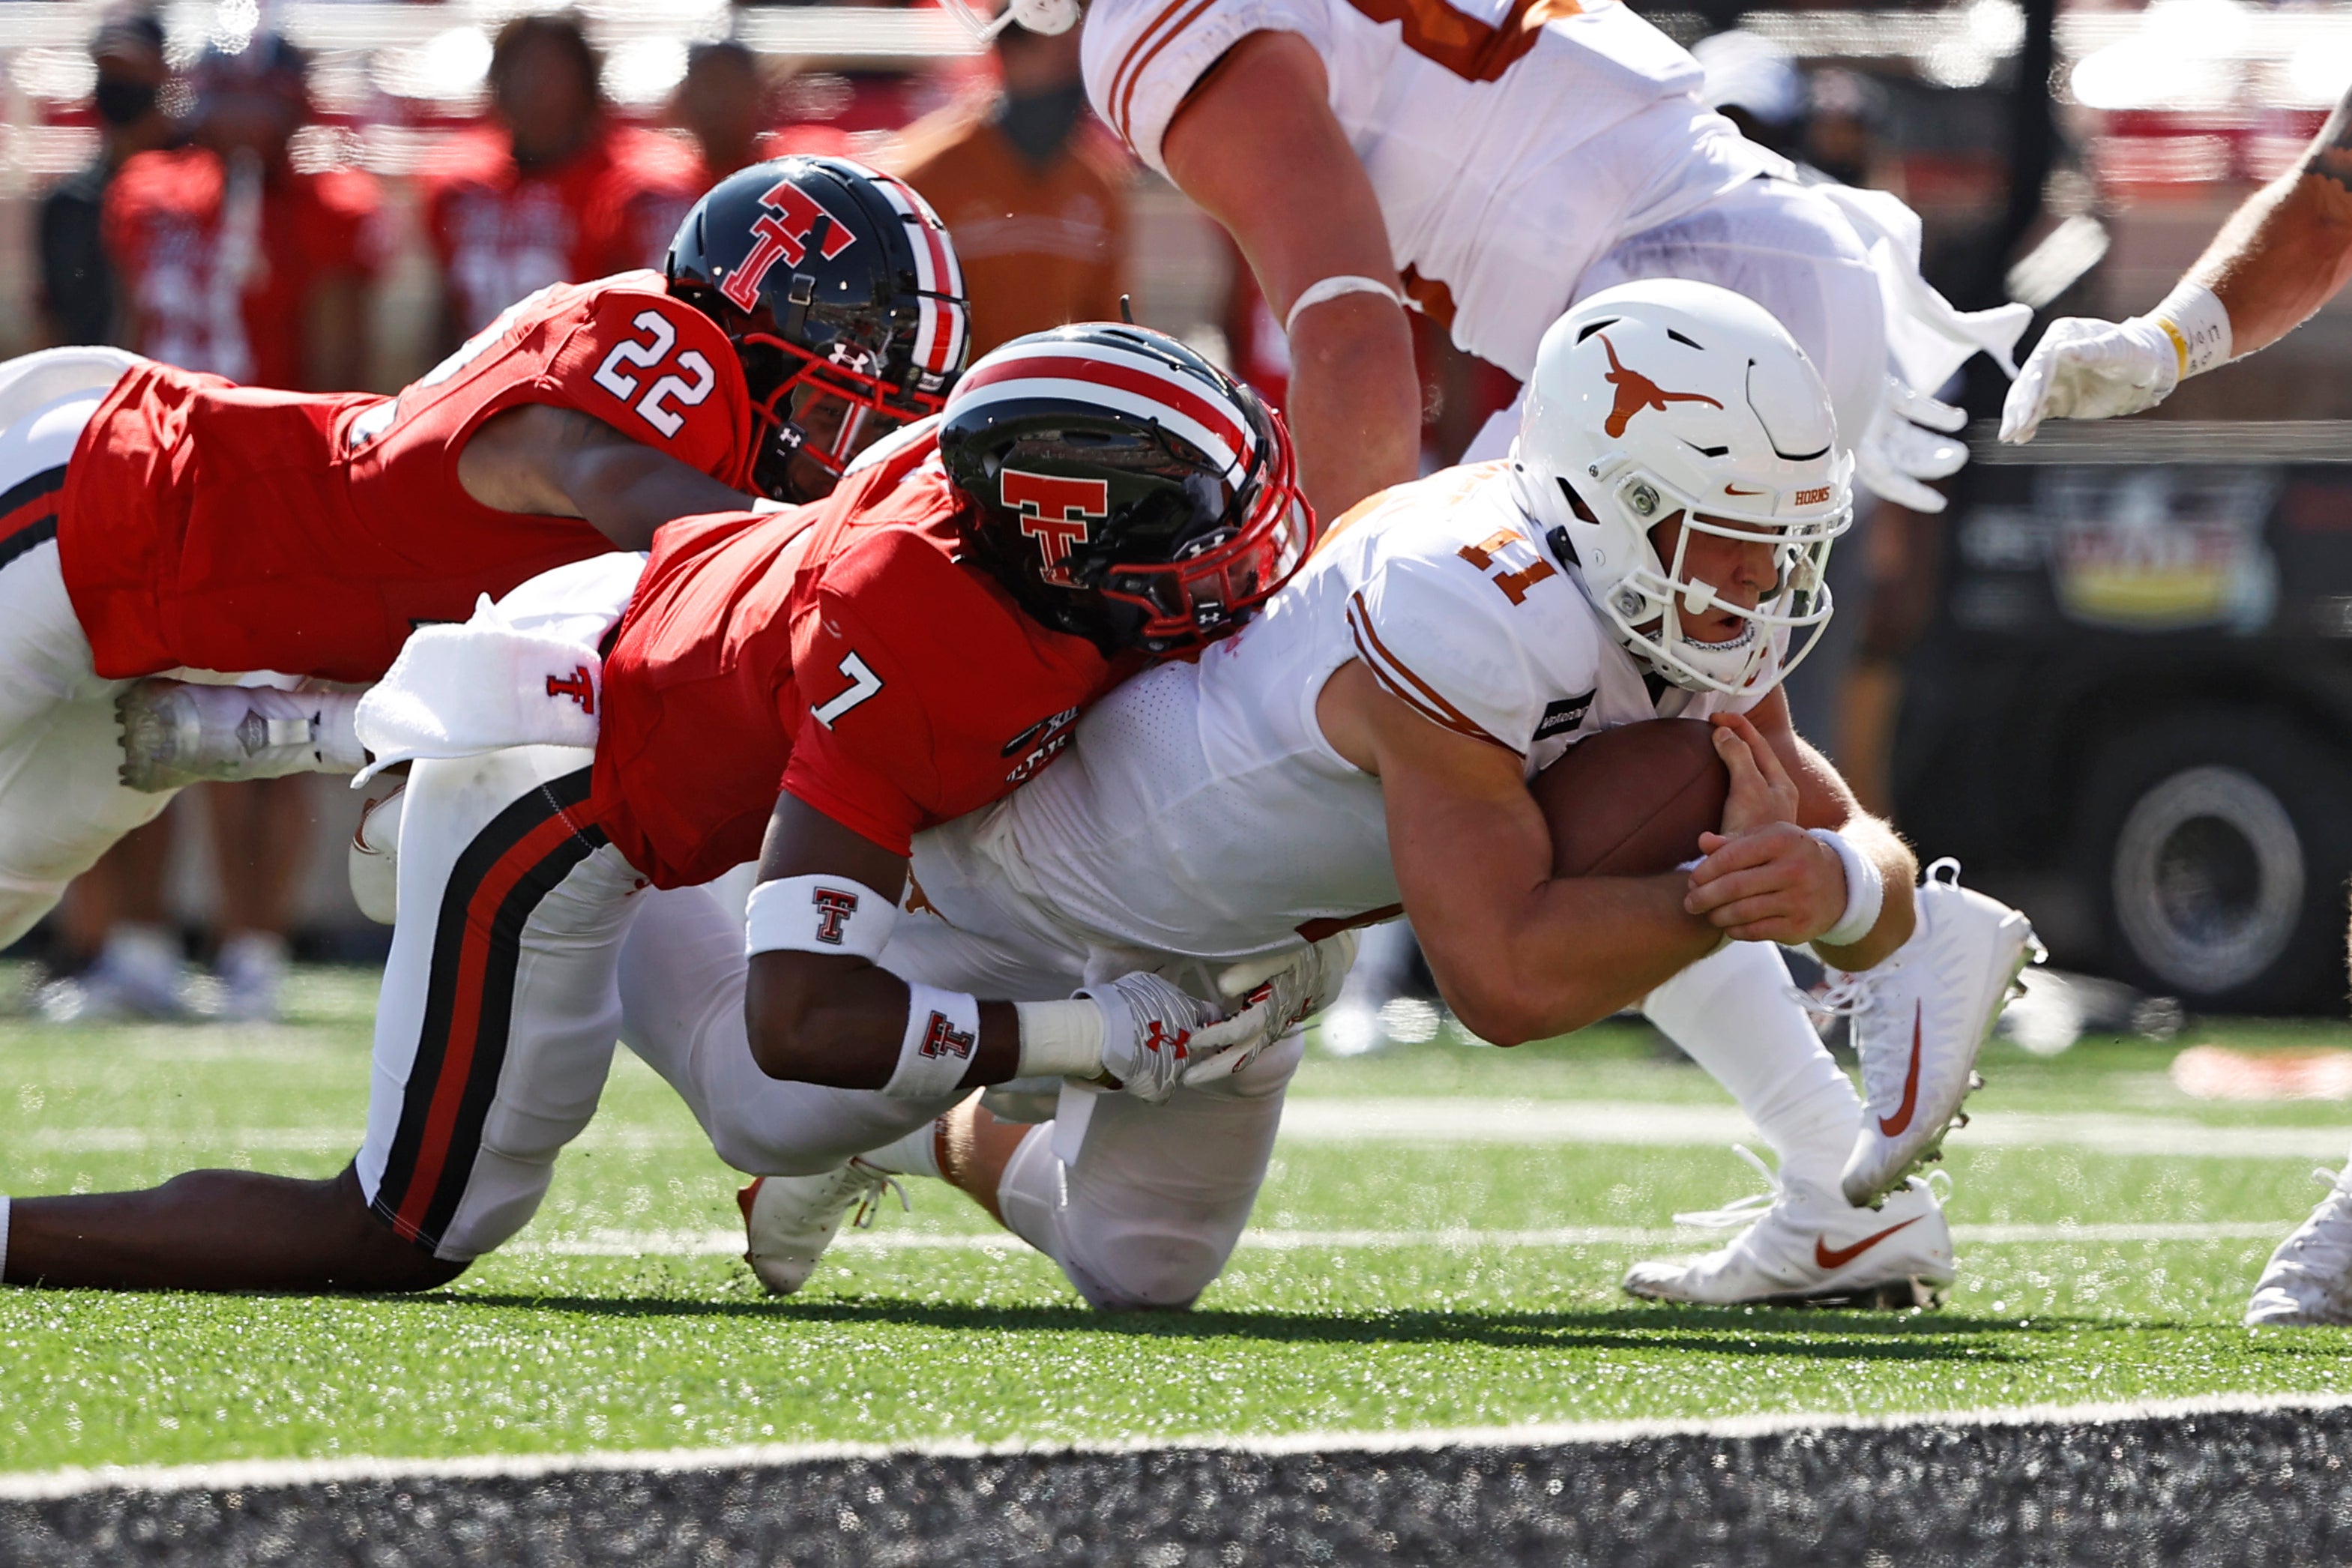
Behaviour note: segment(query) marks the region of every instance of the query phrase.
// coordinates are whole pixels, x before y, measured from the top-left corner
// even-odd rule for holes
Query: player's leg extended
[[[574,748],[529,745],[470,758],[419,762],[412,770],[402,823],[397,922],[378,1009],[367,1137],[354,1163],[362,1193],[377,1220],[423,1254],[459,1265],[500,1245],[526,1224],[547,1189],[557,1153],[588,1123],[601,1094],[622,1022],[616,968],[643,879],[583,816],[592,754]]]
[[[1031,1128],[1017,1142],[980,1131],[969,1167],[960,1168],[956,1134],[950,1130],[949,1173],[1024,1240],[1054,1258],[1089,1304],[1104,1310],[1185,1310],[1222,1271],[1244,1230],[1270,1159],[1286,1086],[1303,1054],[1304,1035],[1293,1034],[1243,1071],[1204,1091],[1181,1090],[1157,1106],[1124,1095],[1066,1090],[1057,1120]]]
[[[404,834],[402,906],[415,913],[397,927],[378,1012],[368,1137],[352,1168],[326,1182],[226,1171],[190,1173],[149,1192],[16,1201],[0,1274],[8,1283],[230,1289],[421,1289],[443,1282],[521,1226],[544,1192],[556,1152],[587,1122],[604,1079],[620,1013],[612,973],[636,877],[593,829],[580,829],[567,813],[586,796],[586,752],[533,748],[416,767]]]

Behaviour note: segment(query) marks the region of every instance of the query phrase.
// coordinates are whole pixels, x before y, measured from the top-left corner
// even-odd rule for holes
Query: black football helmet
[[[766,496],[790,503],[817,499],[859,449],[889,426],[939,412],[967,352],[969,319],[960,268],[946,227],[912,187],[845,158],[793,155],[747,167],[713,186],[686,216],[667,255],[668,290],[718,321],[736,346],[758,418],[774,436],[761,435],[753,481]],[[823,474],[791,476],[795,456],[812,458]]]
[[[962,523],[968,552],[1041,623],[1091,639],[1108,654],[1134,647],[1159,656],[1194,649],[1239,627],[1293,573],[1315,542],[1316,521],[1296,482],[1292,443],[1281,418],[1254,393],[1172,337],[1133,326],[1094,322],[1020,337],[981,357],[950,395],[936,439],[948,475],[968,502]]]

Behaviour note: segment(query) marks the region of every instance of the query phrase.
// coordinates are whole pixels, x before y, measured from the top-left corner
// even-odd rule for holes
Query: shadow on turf
[[[1988,1318],[1958,1315],[1639,1307],[1583,1311],[1503,1312],[1405,1311],[1353,1317],[1267,1311],[1097,1312],[1076,1307],[1016,1306],[995,1308],[886,1300],[814,1301],[791,1304],[660,1299],[616,1299],[466,1292],[441,1298],[451,1304],[562,1311],[617,1318],[714,1317],[799,1320],[818,1323],[880,1324],[963,1332],[1089,1332],[1171,1339],[1234,1339],[1340,1344],[1473,1343],[1502,1348],[1685,1349],[1733,1355],[1785,1355],[1827,1360],[1967,1360],[1978,1363],[2025,1360],[1981,1342],[1950,1343],[1962,1336],[2068,1331],[2097,1324],[2089,1320]]]

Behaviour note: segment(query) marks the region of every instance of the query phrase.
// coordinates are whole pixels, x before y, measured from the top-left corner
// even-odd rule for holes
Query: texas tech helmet
[[[1198,647],[1237,628],[1290,576],[1314,542],[1315,518],[1297,487],[1291,442],[1281,419],[1253,393],[1175,339],[1139,327],[1097,323],[1066,327],[1017,339],[983,355],[948,398],[937,441],[948,475],[968,500],[963,527],[970,554],[1040,622],[1092,639],[1108,653],[1129,647],[1162,655]]]
[[[734,343],[748,382],[756,416],[774,435],[761,439],[753,480],[765,494],[784,502],[815,499],[805,468],[797,486],[788,474],[799,454],[833,477],[882,428],[938,412],[962,363],[968,340],[968,316],[960,268],[947,231],[921,197],[903,183],[844,158],[797,155],[752,165],[717,184],[688,214],[667,254],[669,290],[719,322]]]

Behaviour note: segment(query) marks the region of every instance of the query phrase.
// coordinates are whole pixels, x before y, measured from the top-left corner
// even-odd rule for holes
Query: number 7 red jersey
[[[498,596],[540,572],[612,549],[583,520],[497,511],[470,499],[457,480],[457,460],[468,438],[494,414],[528,403],[574,408],[738,489],[748,489],[755,447],[748,390],[730,343],[712,320],[667,294],[658,274],[637,271],[583,285],[554,285],[520,302],[397,397],[269,392],[154,363],[138,365],[117,384],[92,418],[68,464],[58,523],[62,574],[102,677],[132,677],[181,667],[224,671],[269,670],[356,682],[381,677],[415,626],[466,619],[481,593]]]

